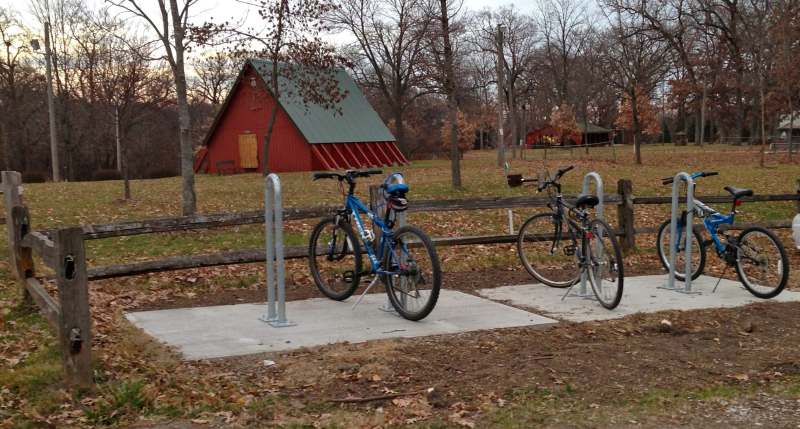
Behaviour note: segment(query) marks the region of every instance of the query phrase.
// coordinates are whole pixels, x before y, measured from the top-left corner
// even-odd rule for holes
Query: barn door
[[[256,169],[259,167],[258,160],[258,143],[256,134],[241,134],[238,138],[239,152],[240,164],[240,168],[247,169]]]

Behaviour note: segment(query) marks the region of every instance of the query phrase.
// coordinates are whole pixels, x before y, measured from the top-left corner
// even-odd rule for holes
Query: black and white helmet
[[[387,207],[395,211],[405,211],[408,207],[408,202],[406,198],[406,194],[409,189],[401,173],[391,173],[385,180],[382,186],[387,203]]]

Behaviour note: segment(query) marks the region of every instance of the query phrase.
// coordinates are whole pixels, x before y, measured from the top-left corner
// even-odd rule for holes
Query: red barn
[[[578,122],[579,131],[574,133],[566,134],[564,141],[564,146],[575,145],[583,145],[585,135],[588,144],[611,144],[613,131],[590,123],[586,124]],[[531,131],[527,133],[525,142],[527,146],[557,146],[561,145],[561,139],[560,130],[548,124],[540,128]]]
[[[408,164],[407,160],[396,146],[396,140],[350,76],[344,70],[336,70],[336,77],[340,90],[348,94],[333,110],[319,105],[305,103],[292,88],[296,88],[296,84],[283,76],[279,77],[281,92],[277,116],[269,146],[269,171],[276,172],[331,170]],[[249,59],[244,66],[208,132],[195,160],[195,172],[220,173],[264,172],[263,144],[270,114],[275,102],[269,87],[272,66],[269,62]]]

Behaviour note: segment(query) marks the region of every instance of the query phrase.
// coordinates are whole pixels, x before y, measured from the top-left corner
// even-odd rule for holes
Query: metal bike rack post
[[[692,293],[691,287],[692,267],[691,259],[693,226],[694,201],[694,191],[695,183],[691,176],[685,172],[680,172],[674,176],[672,191],[672,202],[670,232],[670,265],[668,281],[666,288],[672,290],[685,293]],[[678,209],[679,203],[679,187],[681,181],[685,181],[687,185],[686,198],[686,210],[687,212],[685,233],[686,237],[685,260],[685,285],[683,289],[678,289],[675,285],[675,279],[677,256],[677,222],[679,215]]]
[[[598,198],[598,203],[596,211],[596,218],[604,220],[604,197],[603,182],[601,176],[596,172],[590,172],[584,176],[582,188],[582,193],[587,194],[590,190],[591,182],[594,181],[595,185],[595,194]],[[588,291],[587,284],[587,272],[582,270],[580,282],[580,287],[578,292],[578,296],[589,298],[594,298],[594,295]]]
[[[507,209],[508,221],[509,235],[514,235],[514,223],[513,210],[511,209]],[[507,161],[504,164],[504,172],[507,177],[510,173],[510,165]]]
[[[283,232],[283,212],[281,200],[281,187],[279,177],[274,173],[268,175],[265,179],[265,213],[266,257],[267,285],[267,312],[259,318],[273,327],[284,327],[297,325],[287,320],[285,301],[285,270]],[[277,282],[277,306],[276,303],[276,280]]]

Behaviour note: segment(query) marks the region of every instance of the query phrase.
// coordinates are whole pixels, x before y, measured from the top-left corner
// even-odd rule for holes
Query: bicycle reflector
[[[742,201],[737,199],[736,201],[735,199],[734,205],[737,207],[742,205]]]
[[[507,175],[507,179],[509,187],[518,187],[522,185],[523,183],[523,176],[520,174],[514,174],[512,175]]]

